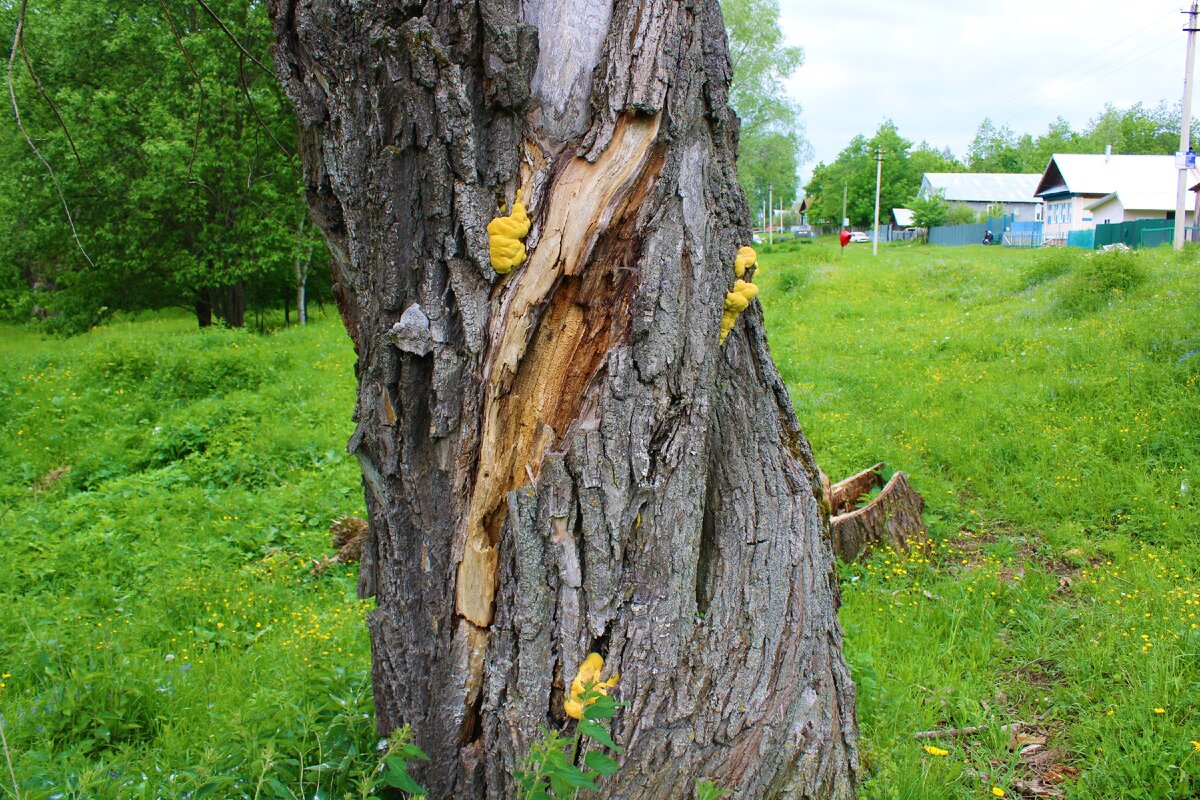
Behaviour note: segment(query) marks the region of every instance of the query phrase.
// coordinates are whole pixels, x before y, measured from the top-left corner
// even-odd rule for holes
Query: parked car
[[[871,239],[866,232],[859,231],[851,233],[850,240],[851,243],[870,243]]]

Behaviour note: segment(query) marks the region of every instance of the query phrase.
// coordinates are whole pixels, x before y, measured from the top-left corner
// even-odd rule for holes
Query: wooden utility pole
[[[877,181],[875,197],[874,218],[873,249],[873,255],[877,256],[878,252],[878,242],[881,188],[881,183],[882,163],[883,159],[881,146],[879,147],[876,154],[877,168]]]
[[[770,216],[768,218],[768,244],[773,244],[773,217],[774,213],[773,200],[773,184],[769,184],[768,199],[768,208]]]
[[[1179,165],[1175,218],[1174,225],[1174,249],[1181,250],[1185,241],[1186,209],[1185,201],[1190,172],[1187,155],[1191,150],[1191,136],[1190,131],[1192,92],[1192,81],[1195,57],[1195,36],[1197,28],[1198,1],[1193,0],[1184,29],[1187,33],[1187,45],[1182,104],[1180,148],[1180,157],[1183,161]]]

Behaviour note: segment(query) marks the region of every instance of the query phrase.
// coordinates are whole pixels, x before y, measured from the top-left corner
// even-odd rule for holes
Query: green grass
[[[856,679],[867,763],[874,775],[863,795],[881,798],[966,798],[990,796],[994,787],[1020,797],[1039,781],[1074,798],[1181,798],[1200,793],[1200,656],[1199,506],[1194,496],[1200,461],[1200,356],[1185,356],[1200,345],[1200,269],[1192,252],[1178,258],[1168,250],[1135,254],[1123,265],[1074,253],[889,245],[874,259],[868,249],[823,247],[818,251],[764,253],[763,298],[773,350],[819,462],[835,481],[879,460],[907,472],[927,500],[926,517],[936,547],[930,557],[881,553],[865,564],[842,568],[846,652]],[[1044,762],[1021,757],[1000,725],[1030,722],[1026,735],[1045,738]],[[990,725],[979,735],[916,741],[915,731]],[[1121,286],[1094,287],[1112,272],[1142,276]],[[925,743],[950,751],[945,757],[928,754]],[[1084,290],[1092,296],[1085,303],[1070,300]]]
[[[982,798],[998,787],[1014,798],[1041,779],[1071,798],[1182,798],[1200,792],[1200,635],[1200,505],[1200,354],[1200,272],[1196,259],[1158,251],[1100,264],[1075,253],[914,246],[838,248],[824,241],[763,252],[763,295],[773,350],[821,466],[836,480],[880,460],[907,473],[925,496],[933,549],[923,554],[878,553],[867,563],[841,567],[846,652],[857,682],[864,755],[872,776],[863,796],[881,798]],[[319,580],[307,568],[327,552],[330,520],[363,510],[358,466],[344,452],[353,404],[353,354],[336,318],[270,334],[195,329],[191,320],[169,315],[113,324],[73,340],[47,340],[18,328],[0,328],[0,713],[23,798],[364,797],[378,780],[369,688],[369,649],[351,566],[334,566]],[[1041,766],[1012,748],[1002,725],[1018,720],[1052,752]],[[916,741],[916,731],[988,725],[976,735]]]
[[[76,340],[43,340],[11,327],[0,332],[0,543],[0,711],[24,797],[130,798],[211,796],[277,798],[331,796],[372,783],[376,761],[369,686],[369,652],[352,567],[335,567],[318,580],[307,571],[313,560],[328,553],[327,524],[344,513],[363,513],[357,465],[344,452],[353,400],[352,353],[335,319],[269,336],[223,330],[197,331],[188,319],[163,319],[104,327]]]

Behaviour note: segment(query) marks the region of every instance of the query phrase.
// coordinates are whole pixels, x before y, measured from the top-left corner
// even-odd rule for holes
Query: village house
[[[930,197],[938,193],[951,205],[971,207],[977,214],[985,214],[996,205],[1003,205],[1005,215],[1011,215],[1021,222],[1041,220],[1042,201],[1033,194],[1042,176],[1038,174],[976,173],[925,173],[919,193],[921,197]]]
[[[1175,219],[1178,172],[1174,155],[1115,155],[1109,154],[1054,154],[1036,189],[1036,195],[1045,201],[1044,221],[1046,242],[1065,241],[1069,232],[1090,229],[1099,224],[1128,222],[1147,219]],[[1194,186],[1200,177],[1200,171],[1189,170],[1188,186]],[[1195,214],[1190,209],[1187,213],[1187,225],[1194,225]]]

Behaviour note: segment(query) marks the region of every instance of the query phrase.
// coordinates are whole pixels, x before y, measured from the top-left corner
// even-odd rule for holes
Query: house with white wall
[[[949,204],[969,207],[978,214],[986,213],[994,205],[1003,205],[1005,215],[1014,215],[1017,221],[1034,221],[1040,219],[1042,203],[1034,194],[1042,175],[1035,174],[981,173],[924,173],[919,196],[927,198],[939,193]]]
[[[1091,229],[1097,224],[1118,223],[1143,219],[1174,219],[1178,174],[1174,155],[1117,155],[1109,154],[1054,154],[1037,186],[1036,195],[1045,201],[1044,234],[1047,242],[1065,241],[1071,231]],[[1188,186],[1195,184],[1200,175],[1196,170],[1190,170]],[[1194,225],[1194,212],[1188,210],[1187,225]]]

